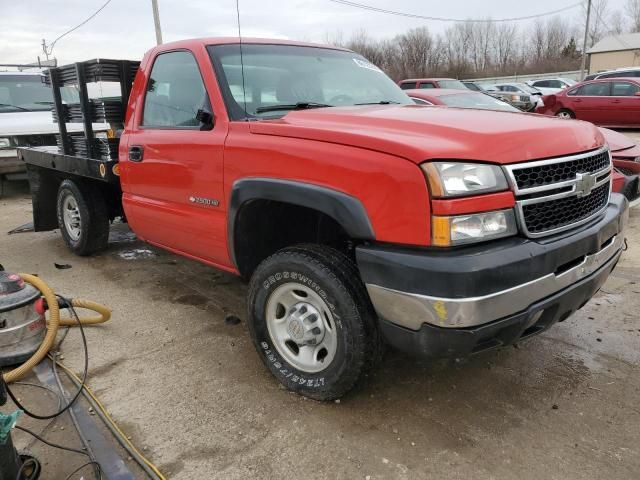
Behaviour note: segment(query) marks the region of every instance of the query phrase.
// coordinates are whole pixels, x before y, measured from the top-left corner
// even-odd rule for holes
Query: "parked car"
[[[473,91],[480,92],[486,92],[485,88],[481,86],[477,83],[472,81],[462,81],[463,84],[469,89]]]
[[[525,82],[530,86],[541,92],[544,95],[557,93],[568,87],[575,85],[577,82],[573,80],[569,79],[561,78],[544,78],[531,81]]]
[[[617,127],[640,127],[640,78],[616,78],[614,79],[600,79],[583,82],[557,94],[545,96],[542,100],[543,104],[536,109],[537,113],[557,116],[561,118],[575,118],[588,121],[600,126]]]
[[[610,148],[614,167],[613,186],[613,191],[623,193],[630,201],[640,197],[640,146],[631,140],[626,135],[606,128],[600,128]]]
[[[500,98],[507,101],[514,106],[524,111],[529,112],[535,110],[539,103],[542,93],[536,89],[524,83],[514,82],[516,83],[504,83],[492,85],[486,88],[487,92],[493,95],[496,91],[502,94]]]
[[[624,194],[630,201],[640,197],[640,147],[623,134],[604,128],[599,128],[611,150],[614,168],[613,181],[613,191]],[[480,92],[464,92],[459,90],[433,89],[431,90],[409,90],[405,91],[416,104],[423,105],[438,105],[459,108],[481,109],[511,112],[522,114],[527,114],[507,103]]]
[[[335,399],[346,393],[380,361],[383,339],[396,348],[425,357],[459,357],[511,344],[544,331],[582,307],[606,280],[622,255],[629,202],[611,190],[611,161],[603,135],[590,123],[558,121],[544,116],[417,106],[394,82],[362,56],[344,49],[280,40],[243,39],[241,64],[237,38],[181,40],[156,46],[144,55],[129,95],[125,128],[119,140],[119,161],[90,160],[77,154],[60,163],[61,153],[43,148],[19,149],[30,172],[35,231],[59,229],[69,249],[85,256],[107,247],[110,220],[120,212],[140,239],[249,280],[246,323],[258,355],[268,370],[287,388],[319,400]]]
[[[53,101],[52,91],[44,82],[44,78],[41,72],[0,72],[0,183],[3,178],[10,179],[21,179],[26,178],[24,162],[20,161],[17,156],[17,147],[56,145],[56,135],[58,131],[58,126],[53,120],[51,112]],[[84,126],[80,123],[68,124],[68,132],[82,132]],[[94,125],[95,130],[105,132],[109,129],[109,125]]]
[[[409,89],[428,89],[437,88],[458,89],[465,90],[468,88],[459,80],[448,78],[424,78],[422,79],[408,79],[398,82],[399,87],[404,90]]]
[[[588,75],[585,77],[584,81],[599,79],[612,78],[619,78],[623,77],[627,78],[640,77],[640,67],[631,67],[627,68],[621,68],[619,69],[600,72]]]
[[[405,90],[405,92],[415,103],[423,105],[441,105],[460,108],[464,108],[515,112],[522,113],[519,109],[500,99],[485,93],[472,91],[467,91],[451,89],[435,89],[421,90],[415,89],[413,90]]]

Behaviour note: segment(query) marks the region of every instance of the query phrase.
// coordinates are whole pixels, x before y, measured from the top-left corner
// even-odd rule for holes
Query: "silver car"
[[[515,82],[513,83],[501,83],[487,87],[487,92],[507,102],[523,111],[530,112],[536,109],[543,94],[538,90],[524,83]]]

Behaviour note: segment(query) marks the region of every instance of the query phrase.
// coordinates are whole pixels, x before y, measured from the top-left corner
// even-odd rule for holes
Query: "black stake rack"
[[[54,100],[53,119],[58,122],[59,130],[57,141],[61,153],[105,160],[116,160],[118,153],[118,138],[95,138],[92,123],[104,122],[113,125],[122,125],[133,80],[141,62],[124,60],[95,59],[49,69],[46,73],[45,82],[52,87]],[[87,84],[98,82],[115,82],[120,84],[121,100],[89,99]],[[79,104],[63,104],[60,88],[67,86],[76,86],[79,94]],[[79,122],[83,124],[83,133],[68,134],[66,124],[70,122]]]

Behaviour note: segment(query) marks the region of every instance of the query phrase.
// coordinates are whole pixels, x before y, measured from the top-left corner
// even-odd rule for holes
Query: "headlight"
[[[11,146],[11,143],[9,138],[0,138],[0,148],[7,148]]]
[[[433,246],[449,246],[475,242],[480,242],[517,234],[517,228],[514,213],[512,209],[456,216],[434,216],[432,227]]]
[[[465,196],[505,190],[509,187],[506,178],[501,168],[494,165],[475,163],[441,162],[432,162],[421,165],[431,188],[431,193],[435,197]]]

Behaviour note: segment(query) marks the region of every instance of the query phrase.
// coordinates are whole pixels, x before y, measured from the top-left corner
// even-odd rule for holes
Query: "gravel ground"
[[[58,232],[5,235],[10,230],[31,220],[31,206],[26,187],[14,187],[0,202],[0,261],[7,270],[38,274],[61,293],[103,302],[114,308],[112,322],[88,331],[91,367],[89,383],[134,442],[172,479],[310,478],[485,479],[637,479],[640,475],[640,251],[640,208],[632,211],[628,233],[629,247],[613,275],[596,297],[571,318],[522,345],[460,361],[425,362],[390,351],[380,369],[367,383],[338,403],[323,404],[283,391],[259,361],[246,332],[244,299],[247,287],[234,277],[140,243],[123,225],[113,227],[111,248],[99,256],[79,259],[67,251]],[[77,333],[65,341],[65,362],[78,370],[83,362]],[[237,315],[242,323],[235,325],[225,322],[226,315]],[[71,269],[57,270],[53,263],[71,264]],[[640,132],[629,132],[640,141]],[[56,439],[64,436],[58,428]]]

